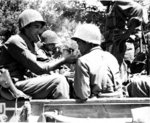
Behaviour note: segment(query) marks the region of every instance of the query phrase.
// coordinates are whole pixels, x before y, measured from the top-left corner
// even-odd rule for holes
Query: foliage
[[[92,5],[90,5],[85,2],[86,0],[78,1],[80,0],[37,0],[31,1],[29,0],[28,2],[24,0],[0,0],[0,8],[1,6],[0,15],[0,25],[1,27],[0,32],[1,40],[5,40],[4,41],[8,39],[10,35],[15,34],[17,31],[17,19],[20,12],[26,8],[32,8],[37,10],[40,11],[44,18],[47,23],[47,27],[45,28],[50,29],[56,31],[58,35],[62,38],[63,42],[67,42],[67,44],[70,44],[70,38],[72,35],[77,24],[86,22],[89,23],[94,23],[99,26],[102,32],[103,32],[104,28],[105,17],[105,13],[104,12],[98,4]]]
[[[38,9],[41,12],[47,23],[47,26],[51,28],[52,30],[59,31],[62,29],[62,26],[64,22],[66,19],[67,18],[70,22],[75,21],[76,23],[83,22],[81,23],[85,22],[90,23],[90,22],[94,23],[99,26],[105,21],[104,18],[104,11],[100,11],[98,7],[99,6],[91,6],[87,5],[84,1],[82,2],[77,1],[79,0],[68,0],[66,3],[65,0],[49,0],[45,1],[45,4],[41,4],[44,2],[41,0],[37,0],[35,3],[35,1],[30,3],[30,8]]]
[[[92,23],[90,22],[94,23],[100,27],[100,29],[103,29],[103,24],[105,20],[104,15],[105,15],[103,10],[102,12],[99,8],[99,6],[90,6],[83,1],[84,2],[80,2],[77,0],[46,0],[44,1],[40,0],[36,0],[36,2],[30,2],[28,6],[31,8],[38,9],[36,10],[40,11],[47,23],[47,28],[52,30],[56,32],[61,38],[63,43],[69,45],[71,46],[69,47],[76,47],[75,43],[70,39],[73,33],[75,28],[78,23],[85,23],[83,22]]]
[[[0,23],[1,21],[0,25],[1,29],[0,27],[0,40],[5,41],[12,35],[16,33],[17,31],[17,22],[18,16],[22,10],[26,7],[27,3],[21,0],[0,0],[0,9],[1,7],[0,14]]]

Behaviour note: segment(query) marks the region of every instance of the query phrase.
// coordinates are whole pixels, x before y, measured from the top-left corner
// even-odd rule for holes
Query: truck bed
[[[28,101],[30,104],[31,108],[30,121],[32,120],[32,122],[37,122],[39,118],[42,114],[47,113],[54,119],[62,123],[64,118],[66,122],[70,122],[70,118],[72,118],[71,122],[72,121],[83,121],[88,119],[88,121],[94,120],[93,121],[93,122],[105,120],[104,123],[115,120],[116,123],[119,122],[132,122],[133,120],[134,115],[136,111],[136,109],[145,109],[149,108],[150,110],[150,98],[101,98],[97,99],[90,99],[85,102],[82,102],[78,100],[72,99],[56,100],[44,99],[32,100]],[[8,116],[8,122],[13,120],[11,119],[15,119],[13,117],[19,117],[19,113],[20,113],[26,101],[26,100],[11,101],[1,100],[0,104],[1,104],[0,114],[4,114]],[[143,111],[144,114],[147,111]],[[146,114],[145,114],[143,115],[148,115]]]

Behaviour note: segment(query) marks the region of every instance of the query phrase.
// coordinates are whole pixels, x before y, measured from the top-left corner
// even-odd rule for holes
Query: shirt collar
[[[96,49],[101,50],[103,49],[99,46],[98,46],[91,48],[91,50],[89,51],[98,50]]]

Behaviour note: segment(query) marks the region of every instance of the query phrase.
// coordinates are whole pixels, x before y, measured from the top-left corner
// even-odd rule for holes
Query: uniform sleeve
[[[90,78],[88,73],[88,69],[86,65],[84,63],[83,64],[79,58],[76,64],[75,75],[74,87],[75,91],[77,97],[84,100],[84,99],[88,99],[90,95],[91,92],[90,87]]]
[[[5,47],[9,53],[12,57],[13,58],[20,64],[24,66],[22,67],[24,67],[32,71],[33,73],[38,74],[48,73],[50,69],[48,63],[41,63],[37,61],[36,55],[31,52],[27,47],[25,43],[20,41],[11,39],[12,40],[8,41],[9,42],[5,44]]]

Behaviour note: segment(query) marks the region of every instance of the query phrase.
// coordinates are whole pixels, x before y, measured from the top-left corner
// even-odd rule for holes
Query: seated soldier
[[[61,40],[55,32],[50,30],[47,30],[43,32],[41,36],[41,42],[44,44],[41,46],[41,50],[42,48],[43,50],[46,54],[48,56],[52,59],[55,59],[60,57],[61,56],[61,52],[60,48],[61,44]]]
[[[61,40],[55,32],[50,30],[47,30],[43,32],[41,36],[41,41],[42,45],[41,45],[40,49],[42,49],[48,57],[50,61],[56,60],[62,57],[65,57],[71,54],[69,53],[65,55],[64,54],[64,50],[68,50],[64,48],[63,48]],[[51,71],[51,75],[53,72],[56,73],[65,74],[66,71],[70,71],[71,70],[67,67],[69,66],[63,65],[61,65],[60,68],[53,71]],[[40,55],[38,57],[40,60]],[[41,58],[43,58],[42,56]]]
[[[67,57],[69,55],[73,54],[74,49],[68,46],[69,45],[62,44],[61,40],[57,34],[53,31],[49,30],[47,30],[43,32],[41,36],[41,43],[43,44],[40,48],[44,51],[49,58],[50,61],[56,60],[61,58],[62,57]],[[68,64],[64,64],[62,65],[57,69],[50,72],[51,74],[55,73],[64,75],[66,78],[70,86],[70,94],[71,98],[73,97],[72,94],[73,96],[72,91],[73,93],[72,89],[73,90],[72,86],[74,75],[74,64],[70,64],[70,63]]]
[[[99,29],[96,25],[92,24],[83,24],[78,26],[72,39],[76,41],[79,47],[79,49],[81,53],[81,57],[79,57],[77,62],[76,64],[74,86],[75,93],[77,97],[78,98],[82,100],[87,100],[88,98],[97,97],[122,97],[122,83],[120,78],[119,65],[116,58],[111,54],[108,52],[103,51],[101,47],[100,48],[101,40],[101,34]]]
[[[149,74],[149,54],[145,54],[148,52],[146,51],[146,53],[141,53],[143,52],[136,54],[136,57],[131,65],[131,69],[132,75],[130,75],[128,82],[129,80],[129,82],[127,86],[128,94],[129,92],[129,97],[150,97],[150,76],[145,74]],[[146,36],[148,36],[149,35],[144,36],[146,37],[146,41],[148,44],[146,45],[148,45],[146,50],[148,50],[149,48],[149,40],[150,38]]]
[[[46,23],[41,15],[38,11],[31,9],[27,9],[22,12],[19,16],[19,22],[18,20],[19,28],[19,33],[15,35],[12,35],[3,45],[1,54],[2,58],[0,60],[0,66],[3,66],[3,68],[7,68],[14,83],[17,88],[32,97],[32,99],[68,99],[69,97],[69,87],[68,83],[66,79],[63,75],[57,74],[50,75],[50,71],[54,70],[58,68],[62,65],[66,63],[72,63],[76,61],[77,57],[73,55],[69,55],[64,57],[62,57],[56,61],[49,61],[45,62],[37,60],[38,53],[36,47],[37,47],[37,43],[39,40],[39,36],[43,30],[43,28]]]

